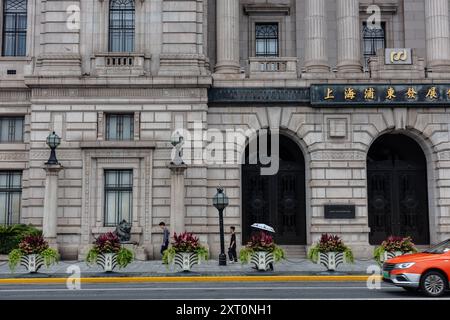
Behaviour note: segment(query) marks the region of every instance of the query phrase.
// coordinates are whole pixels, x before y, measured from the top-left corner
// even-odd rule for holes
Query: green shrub
[[[13,249],[17,249],[19,244],[26,236],[33,235],[38,235],[42,234],[40,230],[30,225],[20,224],[8,226],[0,226],[0,254],[9,254]]]

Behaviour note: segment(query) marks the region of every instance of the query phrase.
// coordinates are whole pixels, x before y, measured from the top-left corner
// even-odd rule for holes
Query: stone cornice
[[[212,85],[212,80],[211,76],[201,76],[159,77],[88,77],[41,77],[29,76],[25,78],[25,85],[31,88],[48,87],[81,87],[85,88],[94,87],[105,87],[109,88],[113,87],[124,88],[177,88],[184,87],[207,88]]]
[[[95,150],[102,149],[153,149],[156,147],[155,142],[151,141],[94,141],[90,142],[80,142],[80,149],[97,149]]]
[[[109,87],[103,88],[57,87],[46,87],[44,88],[36,88],[32,89],[31,102],[43,101],[64,102],[78,100],[83,98],[91,102],[96,101],[104,102],[106,97],[110,103],[116,103],[133,101],[140,102],[151,101],[181,103],[207,103],[207,88],[128,88],[119,87],[121,88]]]

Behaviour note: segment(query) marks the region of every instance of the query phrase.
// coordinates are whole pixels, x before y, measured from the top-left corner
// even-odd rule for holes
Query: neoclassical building
[[[390,235],[412,236],[417,244],[425,246],[450,237],[450,25],[448,0],[0,0],[0,224],[29,223],[43,228],[44,234],[67,259],[82,258],[95,236],[114,229],[121,220],[130,221],[138,259],[158,259],[162,236],[158,223],[164,220],[172,231],[191,231],[198,235],[216,258],[219,250],[219,218],[211,200],[220,184],[231,200],[225,211],[225,227],[236,225],[240,244],[247,242],[253,222],[269,223],[276,229],[276,241],[297,257],[324,233],[338,233],[359,257],[370,257],[373,247]],[[250,141],[264,131],[278,139],[279,167],[275,174],[261,175],[262,163],[249,161]],[[247,141],[216,142],[236,151],[239,162],[206,161],[204,156],[211,132],[255,132]],[[187,138],[183,153],[192,160],[181,165],[171,164],[174,131]],[[53,130],[62,140],[56,152],[60,165],[46,164],[50,154],[46,139]],[[189,150],[197,143],[197,152]]]

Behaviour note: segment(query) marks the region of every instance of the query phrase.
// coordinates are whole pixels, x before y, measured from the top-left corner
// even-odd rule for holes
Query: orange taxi
[[[383,280],[410,291],[421,291],[426,295],[432,297],[438,297],[444,295],[449,290],[450,268],[450,239],[436,245],[431,248],[420,253],[405,255],[387,260],[383,265]]]

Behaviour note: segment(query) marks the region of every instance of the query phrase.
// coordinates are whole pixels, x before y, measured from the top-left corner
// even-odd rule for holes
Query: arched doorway
[[[261,164],[249,164],[249,151],[247,146],[245,164],[242,165],[242,219],[243,243],[247,243],[252,231],[250,226],[254,223],[264,223],[272,226],[276,229],[275,238],[276,244],[287,245],[306,245],[306,222],[305,189],[305,163],[303,155],[297,144],[287,136],[280,135],[279,151],[280,157],[279,173],[271,176],[261,175]]]
[[[378,245],[389,235],[402,236],[411,236],[415,244],[429,244],[430,239],[429,228],[428,201],[427,172],[426,159],[423,151],[416,141],[404,134],[384,134],[374,142],[369,151],[367,161],[368,199],[369,226],[371,230],[369,238],[370,245]]]

